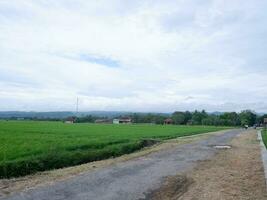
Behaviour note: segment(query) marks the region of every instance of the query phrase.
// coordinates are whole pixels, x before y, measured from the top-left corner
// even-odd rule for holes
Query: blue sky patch
[[[80,60],[92,63],[103,65],[109,67],[118,67],[120,66],[119,62],[113,59],[106,57],[94,56],[87,54],[81,54],[80,56]]]

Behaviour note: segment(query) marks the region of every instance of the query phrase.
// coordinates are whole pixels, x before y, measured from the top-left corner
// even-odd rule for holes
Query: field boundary
[[[266,188],[267,190],[267,150],[262,138],[262,130],[258,130],[257,132],[258,136],[258,140],[260,141],[261,151],[261,155],[264,168],[265,178]]]

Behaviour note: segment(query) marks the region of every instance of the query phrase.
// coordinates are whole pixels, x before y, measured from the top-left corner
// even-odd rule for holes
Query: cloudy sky
[[[40,111],[75,110],[76,98],[79,97],[80,109],[84,111],[95,110],[144,111],[169,112],[175,110],[184,110],[205,109],[209,111],[237,111],[247,108],[262,112],[267,112],[267,0],[125,0],[0,0],[0,110]]]

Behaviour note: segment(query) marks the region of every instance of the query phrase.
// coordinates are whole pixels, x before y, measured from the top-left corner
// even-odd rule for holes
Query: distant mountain
[[[136,113],[136,112],[113,111],[97,111],[79,112],[78,114],[75,112],[67,111],[57,112],[30,112],[12,111],[0,112],[0,119],[19,118],[28,118],[47,119],[63,119],[72,116],[82,117],[84,116],[91,115],[97,117],[103,117],[112,118],[120,116],[125,116],[130,115]],[[152,113],[155,114],[169,115],[170,114],[164,113]],[[138,114],[148,114],[146,113],[139,113],[138,111]]]
[[[12,111],[8,111],[6,112],[0,112],[0,118],[4,119],[7,118],[35,118],[42,119],[46,118],[55,119],[61,119],[65,118],[69,116],[73,116],[75,114],[72,112],[28,112]]]
[[[133,112],[116,111],[89,111],[87,112],[79,112],[77,116],[82,117],[80,116],[92,115],[98,117],[106,117],[111,118],[122,115],[129,115]]]
[[[121,116],[134,115],[132,114],[136,113],[140,115],[145,115],[149,113],[147,112],[135,112],[115,111],[96,111],[80,112],[77,114],[76,112],[66,111],[43,112],[36,112],[6,111],[0,111],[0,119],[21,118],[26,118],[47,119],[63,119],[72,116],[82,117],[90,115],[100,118],[102,117],[113,118]],[[152,114],[159,114],[168,117],[172,114],[170,113],[165,113],[149,112]],[[212,114],[218,116],[223,114],[225,112],[220,112],[214,111],[216,112],[208,112],[208,114]],[[260,116],[264,114],[265,113],[256,113]]]
[[[214,112],[207,112],[210,114],[218,116],[222,115],[224,112],[220,112],[216,111]]]

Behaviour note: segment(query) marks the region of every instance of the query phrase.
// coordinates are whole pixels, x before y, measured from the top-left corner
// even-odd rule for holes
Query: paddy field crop
[[[25,121],[0,121],[0,178],[6,178],[26,175],[41,171],[77,165],[88,162],[114,157],[133,152],[140,149],[145,146],[147,140],[164,140],[184,136],[222,130],[226,127],[202,126],[179,126],[171,125],[167,126],[159,125],[124,125],[102,124],[65,124],[61,122],[47,122]]]

